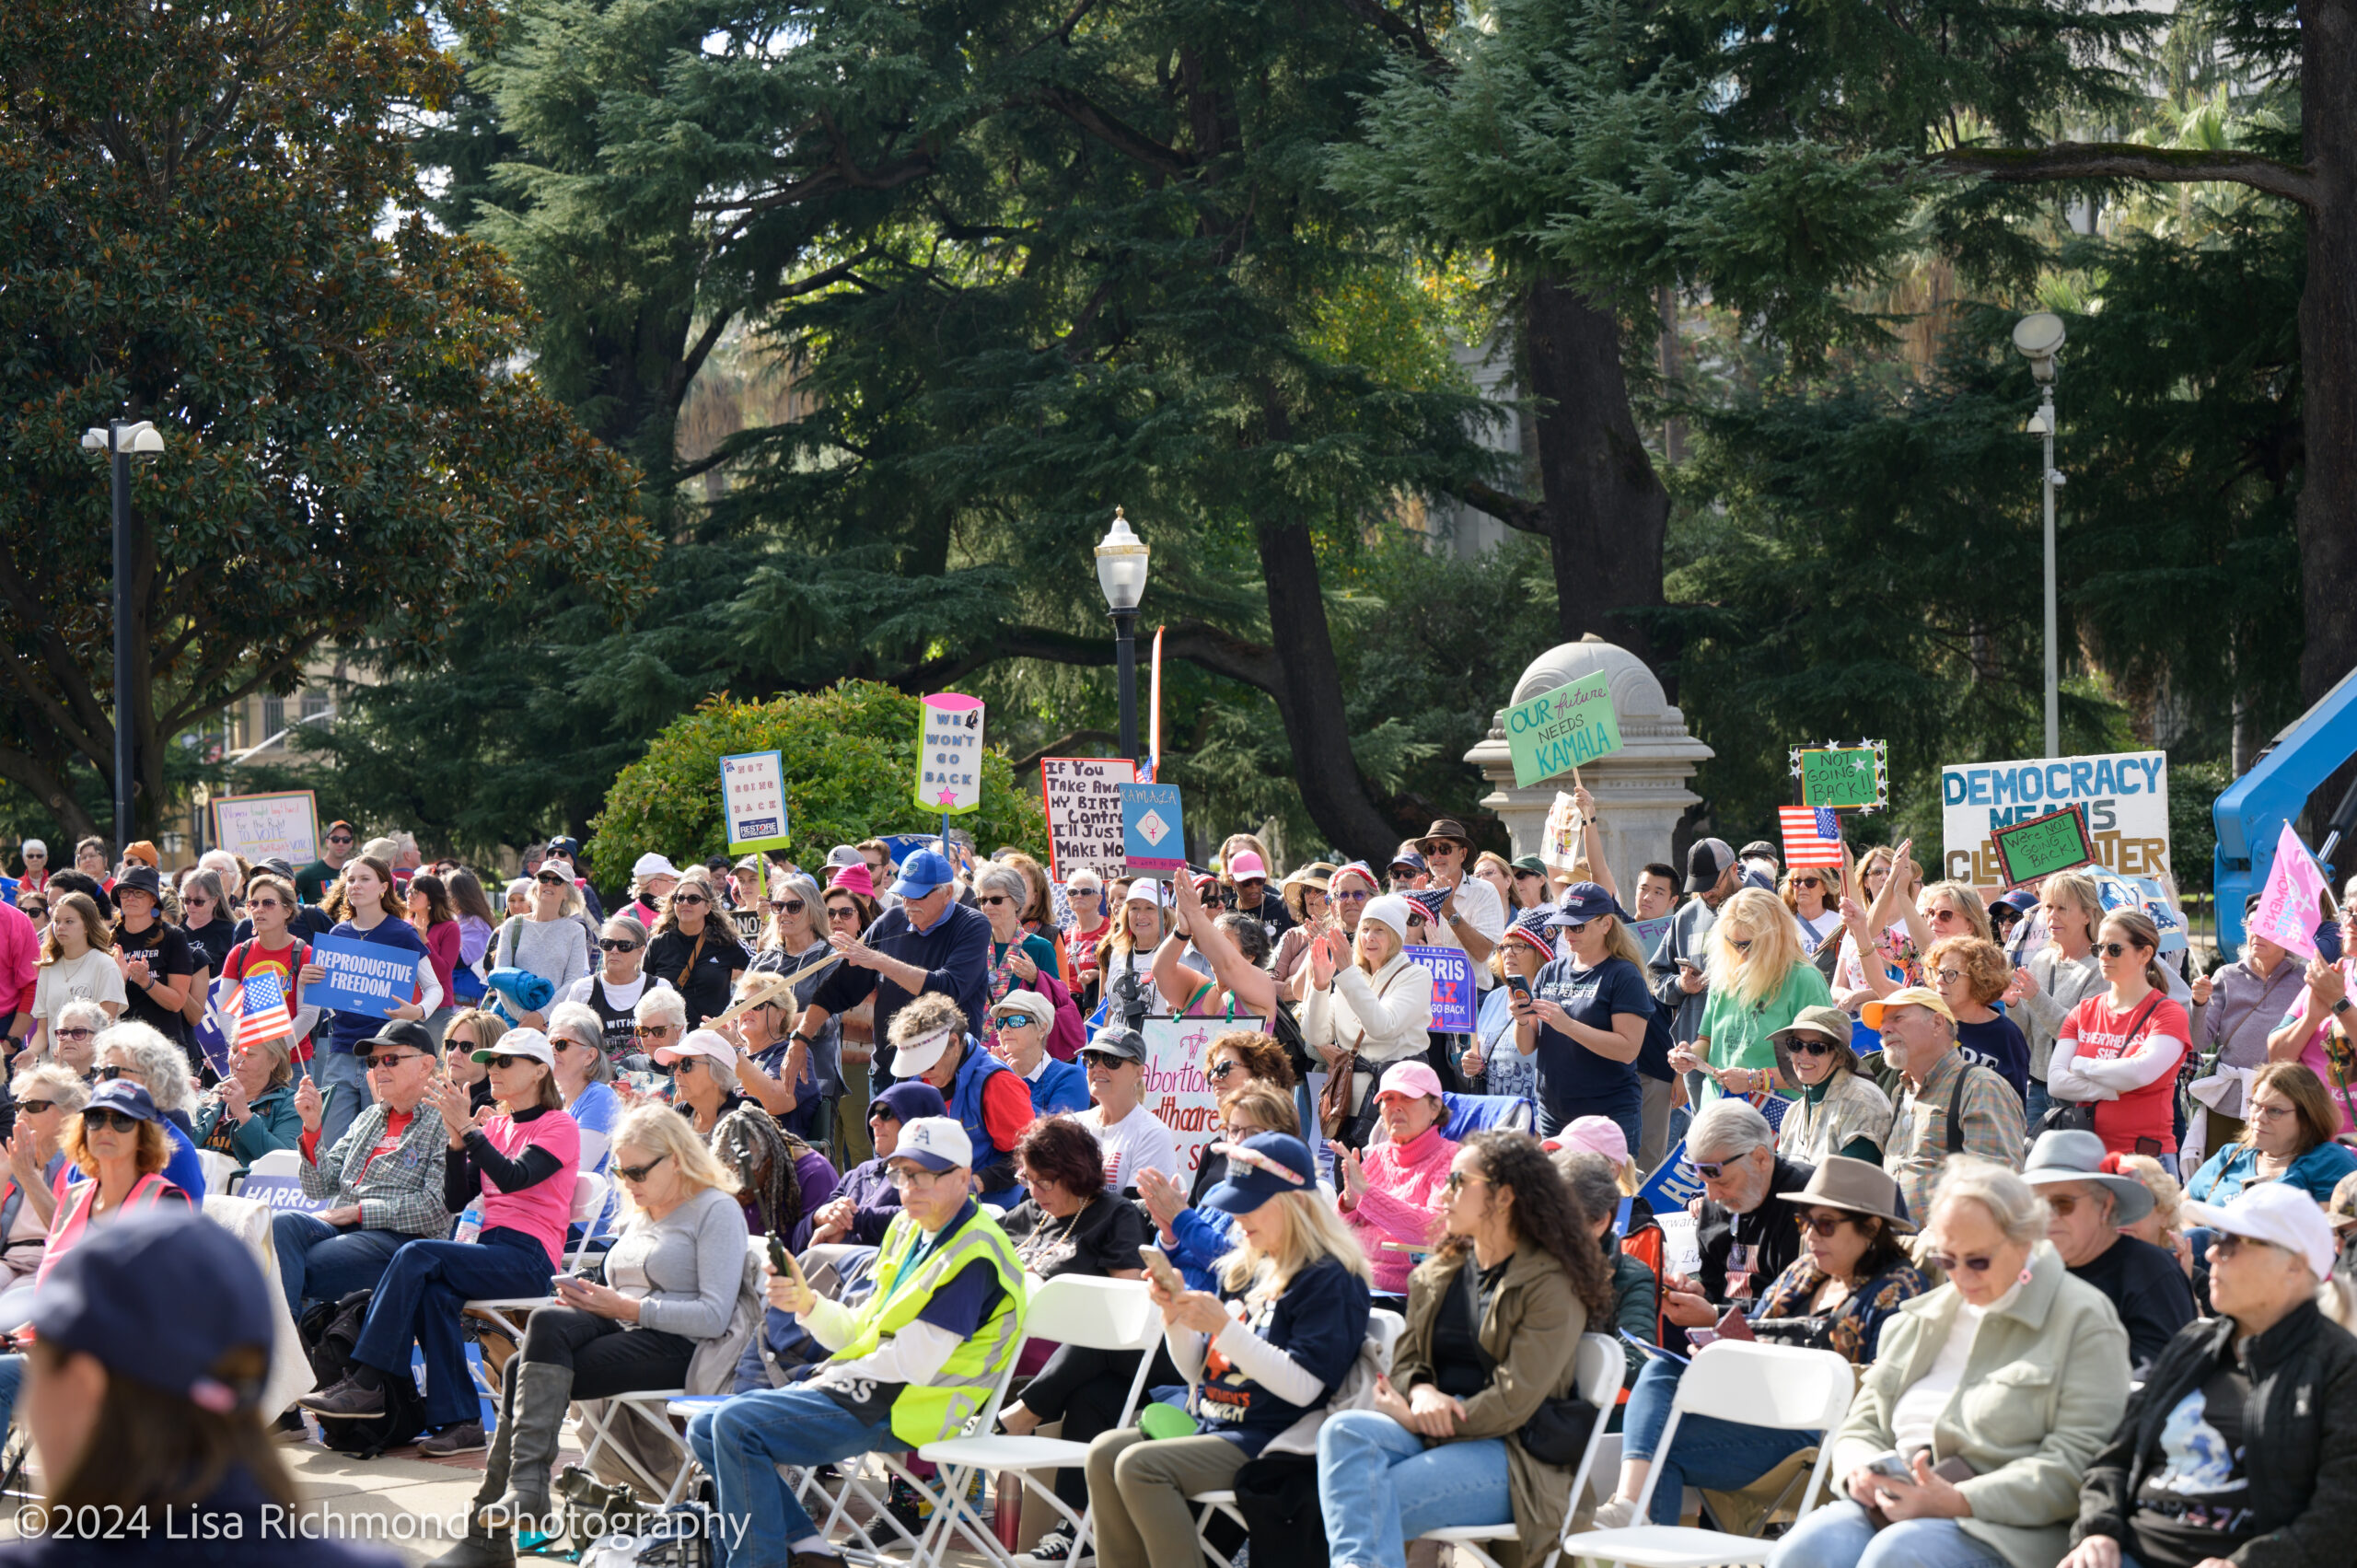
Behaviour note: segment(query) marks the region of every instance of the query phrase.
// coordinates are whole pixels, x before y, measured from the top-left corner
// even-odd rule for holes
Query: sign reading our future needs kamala
[[[1607,672],[1597,671],[1504,711],[1503,719],[1518,787],[1527,787],[1563,774],[1620,749],[1622,742]]]
[[[1991,834],[1994,829],[2044,816],[2074,803],[2083,808],[2098,862],[2124,877],[2156,877],[2169,873],[2166,753],[2155,750],[2099,756],[1947,765],[1942,771],[1945,876],[1980,886],[2004,886],[2007,874]]]

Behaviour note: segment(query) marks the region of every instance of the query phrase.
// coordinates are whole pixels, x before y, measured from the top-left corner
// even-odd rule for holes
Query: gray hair
[[[633,1008],[633,1018],[640,1024],[677,1024],[685,1028],[687,1022],[686,1007],[683,995],[670,985],[649,981]]]
[[[600,928],[602,933],[616,933],[641,947],[644,947],[649,938],[644,925],[635,916],[625,914],[609,916]]]
[[[226,918],[228,912],[226,906],[226,892],[222,877],[215,871],[200,868],[192,868],[183,874],[179,884],[180,894],[184,902],[191,889],[204,891],[213,904],[216,918]]]
[[[575,1044],[589,1046],[602,1052],[604,1045],[603,1021],[596,1011],[585,1003],[568,1001],[555,1005],[546,1014],[546,1033],[552,1040],[561,1036]]]
[[[87,1102],[90,1089],[74,1071],[59,1063],[44,1063],[30,1066],[17,1074],[11,1084],[9,1093],[17,1103],[29,1098],[47,1098],[69,1113],[78,1112]]]
[[[1231,912],[1219,915],[1213,923],[1236,944],[1244,960],[1257,967],[1264,966],[1271,951],[1265,926],[1257,916],[1240,912]]]
[[[1018,870],[1004,865],[994,865],[981,870],[975,878],[974,889],[977,894],[988,892],[1011,894],[1015,900],[1018,916],[1029,901],[1032,890],[1028,882]]]
[[[1730,1159],[1743,1156],[1759,1148],[1774,1146],[1776,1133],[1762,1113],[1745,1100],[1723,1096],[1694,1117],[1685,1141],[1689,1156],[1700,1156],[1705,1153]]]
[[[767,883],[767,897],[781,905],[789,895],[804,903],[803,916],[811,931],[823,937],[826,921],[822,893],[815,879],[802,872],[784,873],[771,870]],[[764,946],[773,946],[777,938],[777,926],[784,912],[782,906],[772,915],[764,933]]]
[[[205,853],[197,863],[201,868],[218,877],[226,891],[233,895],[241,890],[244,874],[236,854],[226,850],[216,849]]]
[[[1592,1151],[1565,1148],[1557,1150],[1550,1157],[1581,1210],[1585,1223],[1592,1226],[1598,1219],[1617,1214],[1621,1196],[1618,1174],[1608,1157]]]
[[[63,1004],[56,1016],[52,1029],[84,1022],[97,1030],[102,1031],[109,1028],[111,1021],[102,1004],[87,999],[77,999]]]
[[[2009,1241],[2024,1247],[2033,1246],[2047,1235],[2049,1211],[2037,1191],[2007,1166],[1987,1158],[1958,1154],[1947,1156],[1931,1203],[1933,1213],[1959,1201],[1975,1202],[1986,1211]]]
[[[110,1051],[123,1055],[140,1074],[151,1099],[159,1111],[185,1110],[194,1092],[187,1053],[152,1027],[140,1022],[119,1022],[100,1032],[93,1045],[100,1061]]]

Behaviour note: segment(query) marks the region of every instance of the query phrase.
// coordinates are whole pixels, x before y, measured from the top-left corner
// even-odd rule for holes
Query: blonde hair
[[[1601,917],[1610,921],[1607,942],[1608,956],[1622,958],[1633,964],[1641,972],[1646,969],[1647,958],[1625,922],[1617,913]]]
[[[1357,1237],[1344,1224],[1332,1202],[1316,1190],[1282,1192],[1267,1201],[1283,1206],[1287,1222],[1276,1253],[1261,1253],[1237,1227],[1238,1244],[1217,1261],[1216,1270],[1223,1288],[1231,1295],[1244,1293],[1248,1305],[1260,1306],[1280,1297],[1301,1271],[1330,1256],[1355,1276],[1371,1283],[1372,1272]]]
[[[1757,888],[1744,888],[1728,896],[1709,932],[1707,970],[1710,989],[1753,1008],[1763,1007],[1782,992],[1794,968],[1804,962],[1796,919],[1773,894]],[[1731,932],[1738,926],[1751,934],[1749,952],[1737,953]]]
[[[1925,900],[1936,896],[1945,897],[1970,926],[1972,935],[1984,941],[1991,939],[1991,930],[1986,908],[1978,892],[1969,885],[1959,880],[1948,879],[1928,885],[1917,896],[1917,906],[1920,912]]]
[[[43,932],[38,965],[43,967],[61,961],[64,958],[57,934],[56,915],[69,910],[75,913],[81,926],[86,951],[105,951],[109,939],[109,929],[93,898],[76,889],[52,894],[50,909],[51,921]]]
[[[2172,1247],[2180,1235],[2180,1213],[2184,1198],[2184,1188],[2153,1156],[2142,1155],[2118,1156],[2123,1174],[2131,1175],[2152,1193],[2163,1245]]]
[[[683,1115],[668,1105],[645,1104],[626,1111],[615,1127],[610,1146],[617,1149],[626,1143],[651,1154],[668,1157],[675,1164],[691,1197],[707,1189],[716,1189],[735,1197],[741,1191],[738,1178],[714,1155],[710,1147]]]
[[[451,1031],[462,1025],[471,1026],[478,1030],[478,1037],[474,1044],[468,1048],[469,1052],[477,1050],[494,1050],[511,1027],[504,1016],[485,1010],[471,1008],[459,1011],[444,1027],[444,1040],[447,1041]]]
[[[2082,872],[2071,871],[2049,877],[2040,883],[2039,893],[2041,903],[2057,902],[2056,895],[2062,895],[2061,900],[2075,906],[2086,914],[2086,937],[2090,944],[2095,940],[2105,916],[2097,884],[2093,877]],[[2061,943],[2049,921],[2047,944],[2051,948],[2060,952]]]
[[[10,1097],[17,1101],[46,1096],[69,1113],[77,1113],[87,1103],[91,1088],[71,1069],[60,1063],[45,1062],[29,1065],[15,1077],[9,1086]]]

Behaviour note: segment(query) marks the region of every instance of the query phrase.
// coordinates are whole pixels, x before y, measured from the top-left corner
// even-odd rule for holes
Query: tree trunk
[[[2350,0],[2305,0],[2299,7],[2303,49],[2304,151],[2316,185],[2307,215],[2306,274],[2299,315],[2305,470],[2296,507],[2305,630],[2301,693],[2307,703],[2319,700],[2357,665],[2357,6]]]
[[[1663,605],[1663,550],[1669,503],[1633,421],[1621,362],[1620,327],[1615,316],[1555,279],[1540,278],[1531,286],[1526,299],[1525,352],[1528,391],[1539,403],[1535,430],[1543,497],[1550,524],[1562,637],[1573,642],[1592,632],[1657,665],[1659,654],[1647,628],[1622,611]]]

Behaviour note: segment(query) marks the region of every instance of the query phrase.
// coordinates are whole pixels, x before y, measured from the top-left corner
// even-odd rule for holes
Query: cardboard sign
[[[2011,888],[2095,862],[2096,857],[2083,812],[2076,806],[1997,830],[1994,835],[2006,884]]]
[[[921,706],[914,802],[928,811],[952,815],[974,812],[980,808],[982,753],[983,702],[957,692],[924,696]]]
[[[1573,872],[1583,854],[1585,821],[1576,805],[1575,796],[1567,791],[1559,791],[1550,809],[1542,830],[1538,856],[1550,869]]]
[[[1504,711],[1504,728],[1514,763],[1517,787],[1527,787],[1558,776],[1620,749],[1622,742],[1607,672],[1598,671]]]
[[[784,847],[790,843],[789,823],[780,750],[726,755],[720,760],[727,847],[732,854]]]
[[[2270,941],[2303,958],[2316,958],[2315,930],[2322,918],[2320,898],[2327,886],[2305,845],[2287,821],[2281,830],[2272,865],[2259,900],[2247,924],[2247,935]]]
[[[1185,839],[1178,786],[1169,784],[1132,783],[1120,784],[1125,867],[1131,871],[1167,875],[1182,869],[1186,863]]]
[[[1074,870],[1085,866],[1108,878],[1118,876],[1124,864],[1120,785],[1136,782],[1134,763],[1120,758],[1045,758],[1041,759],[1042,800],[1049,831],[1051,877],[1060,883]]]
[[[1799,782],[1801,806],[1870,812],[1887,807],[1887,743],[1873,742],[1852,747],[1793,748],[1793,770]]]
[[[384,1018],[397,1006],[415,1000],[418,954],[401,948],[347,937],[319,936],[312,940],[312,961],[328,971],[321,981],[303,986],[302,1001],[326,1009]]]
[[[1405,947],[1406,958],[1426,970],[1432,977],[1430,1030],[1468,1034],[1475,1029],[1479,1000],[1472,960],[1457,947],[1411,945]]]
[[[1942,769],[1944,864],[1940,875],[1985,888],[2003,885],[2006,877],[1993,839],[1993,830],[2076,804],[2084,808],[2097,861],[2124,877],[2164,877],[2170,873],[2166,753],[2152,751],[2089,757],[1947,765]]]
[[[257,864],[267,858],[282,858],[299,869],[319,858],[314,792],[307,789],[275,793],[216,797],[212,802],[215,842],[219,846]]]
[[[1217,1139],[1219,1121],[1216,1089],[1203,1074],[1203,1058],[1211,1039],[1234,1028],[1252,1028],[1253,1019],[1240,1016],[1233,1025],[1218,1017],[1148,1016],[1140,1027],[1147,1051],[1140,1104],[1172,1130],[1179,1158],[1181,1187],[1189,1187],[1208,1144]]]

